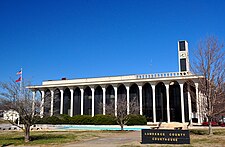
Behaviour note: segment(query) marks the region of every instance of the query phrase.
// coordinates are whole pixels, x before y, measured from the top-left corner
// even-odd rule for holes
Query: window
[[[180,41],[179,44],[179,50],[181,51],[185,51],[185,41]]]
[[[187,70],[186,67],[186,59],[180,59],[180,67],[181,71],[186,71]]]

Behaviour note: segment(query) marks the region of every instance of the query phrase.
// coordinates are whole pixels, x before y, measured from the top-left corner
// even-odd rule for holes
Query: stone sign
[[[174,130],[156,129],[142,129],[141,133],[142,135],[142,144],[190,144],[190,135],[188,130]]]

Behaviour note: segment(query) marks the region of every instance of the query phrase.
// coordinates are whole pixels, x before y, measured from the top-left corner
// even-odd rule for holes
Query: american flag
[[[22,74],[22,70],[21,70],[17,72],[17,75],[21,75]]]

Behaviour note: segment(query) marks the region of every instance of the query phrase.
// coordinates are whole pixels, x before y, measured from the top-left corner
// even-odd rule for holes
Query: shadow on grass
[[[199,135],[207,135],[208,133],[208,131],[206,130],[190,130],[190,134]]]
[[[66,136],[60,135],[35,135],[31,136],[31,137],[30,141],[43,140],[48,140],[61,139],[68,138]]]
[[[39,135],[32,135],[30,138],[30,142],[26,143],[24,142],[24,138],[23,136],[19,137],[5,138],[1,138],[0,136],[0,146],[8,146],[12,145],[29,144],[39,144],[40,142],[40,144],[59,142],[57,141],[62,142],[60,141],[65,140],[69,137],[64,135],[48,134],[41,134]]]
[[[9,146],[14,144],[12,143],[7,143],[9,144],[4,144],[0,147],[4,147]]]

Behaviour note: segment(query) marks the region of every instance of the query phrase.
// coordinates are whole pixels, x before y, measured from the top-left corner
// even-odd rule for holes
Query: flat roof
[[[70,87],[75,86],[94,85],[114,84],[123,83],[128,83],[149,82],[166,81],[185,80],[195,80],[201,78],[202,76],[195,75],[190,72],[169,72],[165,73],[145,74],[130,75],[118,76],[108,76],[104,77],[88,78],[71,79],[55,80],[44,81],[43,80],[42,85],[33,86],[29,86],[26,88],[33,89],[47,88],[56,87]]]

